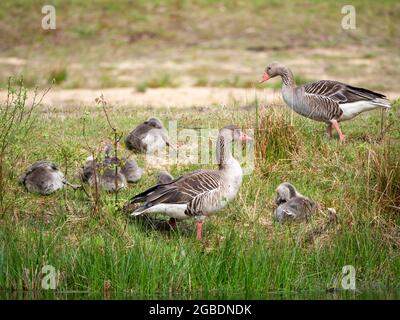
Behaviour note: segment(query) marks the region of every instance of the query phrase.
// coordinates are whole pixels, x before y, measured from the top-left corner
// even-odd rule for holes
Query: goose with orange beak
[[[278,62],[273,62],[266,67],[261,79],[260,84],[279,75],[282,80],[282,94],[284,102],[297,113],[311,119],[327,123],[326,133],[331,137],[333,128],[337,131],[340,141],[344,142],[345,138],[341,130],[339,123],[343,121],[350,120],[361,113],[378,108],[386,109],[390,108],[390,102],[385,95],[367,89],[356,87],[332,80],[323,80],[299,86],[296,85],[293,74],[290,69],[283,64]]]
[[[140,204],[132,213],[133,216],[151,213],[164,213],[170,217],[169,225],[175,229],[176,220],[181,220],[193,217],[197,220],[197,239],[201,240],[202,234],[202,226],[205,218],[219,211],[227,205],[227,203],[233,200],[238,192],[242,183],[243,172],[239,163],[232,155],[231,147],[233,143],[245,142],[253,140],[238,127],[233,125],[229,125],[219,130],[216,147],[218,166],[218,170],[198,170],[184,175],[170,182],[156,185],[137,195],[131,199],[129,204]]]

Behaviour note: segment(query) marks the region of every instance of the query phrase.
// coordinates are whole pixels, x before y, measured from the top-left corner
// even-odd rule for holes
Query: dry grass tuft
[[[389,139],[382,146],[374,147],[369,149],[368,155],[370,164],[369,168],[370,184],[371,182],[370,188],[373,192],[374,201],[378,202],[382,211],[387,212],[400,213],[400,161],[398,155],[400,150],[391,144]]]
[[[273,108],[265,109],[266,108],[259,110],[258,115],[256,131],[255,154],[256,162],[262,169],[265,165],[269,166],[279,161],[284,160],[292,159],[293,155],[298,153],[302,147],[302,141],[298,131],[290,124],[286,122],[283,114],[274,110]]]

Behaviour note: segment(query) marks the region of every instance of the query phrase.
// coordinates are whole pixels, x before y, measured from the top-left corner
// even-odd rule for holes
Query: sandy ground
[[[101,90],[85,89],[75,89],[65,90],[55,89],[51,90],[43,97],[42,104],[53,109],[62,108],[66,108],[70,106],[91,105],[95,104],[95,99],[103,94],[105,100],[110,104],[123,106],[126,105],[135,105],[156,108],[174,107],[187,108],[195,106],[226,105],[230,105],[235,104],[241,106],[246,106],[252,103],[257,98],[258,102],[262,105],[281,102],[281,95],[280,90],[260,89],[225,88],[203,87],[183,87],[181,88],[165,88],[149,89],[142,93],[138,92],[131,88],[110,88]],[[4,90],[0,90],[0,101],[5,101],[8,93]],[[399,93],[391,92],[386,94],[391,99],[395,99],[399,97]],[[33,94],[33,90],[28,93],[28,98],[32,100]]]
[[[109,104],[118,105],[133,105],[157,107],[179,107],[186,108],[196,106],[223,105],[237,104],[242,105],[247,105],[253,102],[256,97],[261,104],[269,103],[280,100],[280,91],[274,92],[270,90],[254,89],[198,87],[185,87],[183,88],[165,88],[149,89],[143,93],[137,92],[131,88],[112,88],[100,90],[84,89],[58,90],[50,90],[44,97],[42,101],[43,105],[53,107],[51,108],[66,107],[76,105],[91,105],[95,104],[95,99],[103,94],[104,98]],[[7,98],[7,93],[3,89],[0,93],[0,100],[3,101]],[[31,90],[27,95],[30,99],[34,96]]]

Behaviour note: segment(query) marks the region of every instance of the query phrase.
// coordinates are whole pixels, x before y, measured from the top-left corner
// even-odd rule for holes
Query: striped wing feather
[[[327,120],[336,119],[340,118],[343,112],[341,108],[339,107],[339,103],[331,98],[326,96],[310,93],[305,93],[304,98],[306,102],[309,107],[310,113],[306,116],[315,119],[323,119]]]
[[[385,95],[366,89],[352,86],[336,81],[326,80],[323,80],[315,82],[303,86],[305,93],[317,95],[327,97],[340,104],[356,102],[361,100],[372,101],[377,98],[384,99],[386,98]]]
[[[219,188],[221,179],[220,175],[216,171],[206,170],[198,170],[178,178],[169,183],[154,186],[132,198],[130,203],[144,202],[144,206],[148,208],[155,205],[163,203],[184,204],[191,202],[196,197],[215,190]]]

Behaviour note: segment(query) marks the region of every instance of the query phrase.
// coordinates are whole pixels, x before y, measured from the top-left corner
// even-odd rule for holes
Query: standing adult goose
[[[57,166],[57,165],[52,162],[48,161],[38,161],[33,164],[27,168],[24,174],[20,176],[19,180],[26,188],[30,192],[36,192],[43,195],[48,195],[62,188],[66,185],[68,185],[74,188],[74,189],[79,187],[71,184],[65,179],[64,175]]]
[[[293,185],[289,183],[285,182],[285,183],[280,184],[276,190],[277,195],[276,200],[277,207],[274,213],[275,219],[280,222],[291,220],[303,220],[308,218],[317,207],[317,204],[313,201],[299,193]]]
[[[195,217],[197,221],[197,239],[201,239],[202,225],[205,217],[214,213],[225,207],[228,202],[233,200],[240,188],[242,181],[243,172],[239,163],[232,155],[232,143],[241,141],[244,142],[251,139],[236,126],[231,125],[225,127],[220,130],[217,140],[217,158],[219,166],[218,170],[198,170],[184,175],[176,179],[169,183],[156,185],[141,193],[135,196],[130,200],[130,204],[138,203],[142,204],[133,211],[132,215],[135,216],[145,213],[154,213],[152,212],[164,213],[174,219],[181,220],[191,217]]]
[[[328,124],[326,131],[330,138],[332,135],[332,128],[335,128],[341,141],[346,140],[340,129],[339,122],[352,119],[360,113],[378,108],[390,108],[390,102],[383,94],[377,93],[367,89],[351,86],[337,81],[323,80],[299,86],[296,85],[293,74],[289,68],[278,62],[271,62],[265,69],[262,79],[260,83],[268,80],[273,77],[280,76],[283,82],[282,91],[282,95],[286,104],[296,112],[313,120],[325,122]]]
[[[157,150],[159,150],[169,145],[168,137],[167,132],[163,126],[160,120],[156,118],[150,118],[142,123],[132,130],[126,138],[125,143],[128,149],[131,150],[142,153],[151,153]]]

